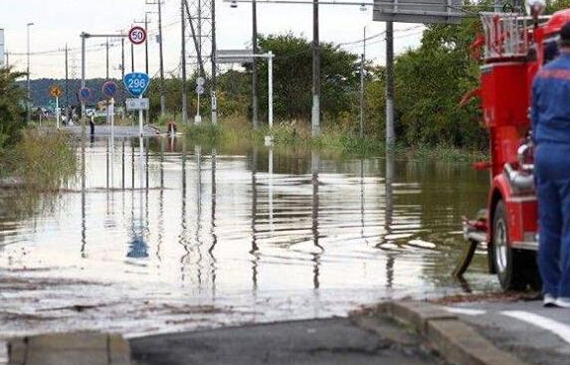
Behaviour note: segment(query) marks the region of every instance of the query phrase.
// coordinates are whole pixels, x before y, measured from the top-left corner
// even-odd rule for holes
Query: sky
[[[5,44],[7,52],[15,54],[9,56],[9,63],[21,71],[26,69],[26,56],[27,23],[35,23],[30,27],[31,67],[31,79],[47,77],[62,78],[65,74],[65,58],[62,50],[67,44],[70,49],[70,76],[80,77],[80,33],[84,31],[92,34],[101,33],[116,33],[130,29],[134,22],[144,20],[145,12],[158,10],[156,5],[146,5],[144,0],[0,0],[0,27],[5,29]],[[372,21],[372,7],[368,6],[366,11],[361,11],[360,6],[322,5],[320,9],[320,41],[339,43],[351,43],[342,48],[357,54],[362,53],[362,42],[356,43],[363,38],[364,26],[369,36],[383,32],[385,24]],[[258,6],[258,33],[263,34],[281,34],[289,32],[312,39],[312,5],[274,4],[259,4]],[[218,49],[240,49],[251,47],[251,3],[239,3],[238,8],[231,8],[229,3],[222,0],[216,0],[217,34]],[[164,0],[163,11],[165,71],[175,75],[179,74],[181,37],[179,0]],[[106,61],[103,39],[89,39],[88,43],[87,68],[87,78],[105,77]],[[395,24],[395,50],[397,54],[409,48],[417,47],[420,41],[422,26],[415,24]],[[158,28],[157,14],[150,13],[149,32],[152,40],[149,46],[150,74],[155,76],[159,69],[159,54],[155,36]],[[383,65],[385,58],[385,47],[382,36],[368,41],[367,58]],[[119,42],[112,42],[113,46],[110,51],[110,78],[120,78],[121,48]],[[144,46],[135,46],[135,71],[144,71]],[[193,67],[191,55],[194,47],[192,41],[188,38],[189,62],[190,71]],[[126,69],[130,71],[130,46],[127,41],[126,54]],[[45,54],[33,54],[38,52],[50,52]]]

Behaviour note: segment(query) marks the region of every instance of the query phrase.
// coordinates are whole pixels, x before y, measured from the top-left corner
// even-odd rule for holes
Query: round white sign
[[[134,27],[130,30],[128,35],[129,39],[133,44],[138,45],[139,45],[145,42],[147,37],[145,29],[141,27],[137,26],[135,27]]]

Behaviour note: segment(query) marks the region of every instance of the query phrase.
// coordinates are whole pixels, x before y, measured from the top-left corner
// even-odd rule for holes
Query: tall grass
[[[12,149],[2,151],[0,159],[0,177],[12,177],[18,180],[27,188],[42,190],[56,190],[73,178],[77,169],[75,150],[71,145],[67,134],[61,132],[30,129],[24,132],[22,140]]]
[[[306,124],[296,122],[286,123],[277,123],[271,131],[267,126],[262,126],[256,130],[252,129],[248,121],[242,117],[234,117],[225,119],[215,126],[208,123],[197,126],[190,126],[185,129],[186,134],[192,143],[221,148],[234,149],[238,147],[246,148],[264,143],[265,136],[273,135],[275,149],[281,152],[293,151],[315,149],[329,155],[335,155],[347,157],[375,157],[386,156],[386,146],[382,136],[365,136],[361,139],[358,135],[351,130],[341,127],[331,127],[325,128],[319,137],[312,138],[310,129]],[[438,160],[452,162],[470,162],[487,158],[487,154],[483,151],[467,148],[459,148],[445,145],[433,146],[419,144],[412,146],[397,144],[393,149],[394,155],[398,158],[425,160]]]

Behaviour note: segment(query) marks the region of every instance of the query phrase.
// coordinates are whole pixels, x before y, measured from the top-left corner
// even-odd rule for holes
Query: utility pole
[[[134,73],[135,71],[135,64],[134,47],[134,43],[130,42],[131,44],[131,72]]]
[[[30,71],[30,27],[34,25],[34,23],[28,23],[27,26],[27,100],[27,122],[29,123],[31,120],[31,94]]]
[[[200,40],[198,40],[192,17],[190,12],[190,8],[187,0],[184,0],[184,3],[190,27],[191,32],[197,54],[198,63],[199,69],[199,76],[205,77],[205,72],[204,65],[202,57],[200,44]]]
[[[161,112],[161,116],[164,116],[166,111],[165,112],[166,107],[165,102],[165,92],[164,69],[163,44],[162,14],[162,0],[157,1],[158,6],[158,10],[159,42],[160,66],[160,98]]]
[[[65,50],[65,94],[66,100],[65,104],[66,108],[66,115],[68,123],[70,119],[69,117],[70,115],[69,94],[69,67],[68,54],[69,56],[68,50],[68,46],[66,43]]]
[[[125,40],[123,37],[121,40],[121,63],[122,61],[121,68],[121,75],[122,79],[124,79],[125,73]]]
[[[363,137],[364,131],[364,69],[366,57],[366,27],[364,27],[363,40],[363,52],[361,57],[360,72],[360,110],[359,119],[360,123],[359,134],[360,139],[364,138]]]
[[[137,24],[144,24],[144,28],[147,35],[146,39],[145,40],[145,71],[148,76],[149,72],[149,47],[148,40],[149,42],[148,29],[148,25],[150,21],[148,17],[149,12],[145,12],[145,16],[144,20],[140,21],[135,20],[134,23]]]
[[[181,14],[181,51],[182,49],[181,56],[182,78],[182,124],[185,125],[187,124],[187,84],[186,80],[187,76],[186,71],[186,36],[185,17],[185,13],[184,0],[181,0],[181,6],[180,4]]]
[[[254,56],[252,66],[252,120],[253,128],[257,130],[258,124],[258,106],[257,83],[257,60]],[[257,7],[256,0],[252,0],[252,47],[254,55],[258,53],[257,46]]]
[[[320,135],[320,62],[319,29],[319,7],[318,0],[313,0],[313,88],[312,92],[313,96],[312,113],[312,136],[315,137]]]
[[[145,71],[148,76],[149,73],[149,57],[148,32],[148,24],[149,22],[148,17],[148,13],[145,13],[145,32],[147,35],[145,41]]]
[[[85,88],[86,84],[86,38],[90,37],[91,36],[87,33],[83,32],[80,36],[81,36],[82,58],[81,56],[81,89]],[[86,114],[86,107],[85,102],[82,98],[81,103],[81,115],[83,126],[85,122],[83,118],[85,118]]]
[[[110,72],[109,71],[110,67],[109,60],[109,40],[107,37],[106,42],[106,80],[109,80],[110,76]]]
[[[217,124],[217,100],[216,96],[217,82],[217,66],[216,55],[217,51],[216,36],[216,19],[215,0],[211,0],[211,20],[212,24],[211,45],[211,58],[212,74],[211,97],[212,124]]]
[[[395,142],[394,121],[394,75],[393,64],[394,58],[393,41],[393,22],[389,21],[386,24],[386,97],[386,147],[390,149],[392,148]]]

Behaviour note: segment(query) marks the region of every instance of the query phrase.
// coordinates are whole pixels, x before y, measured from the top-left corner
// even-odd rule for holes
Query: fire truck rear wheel
[[[501,199],[496,206],[493,221],[493,252],[494,264],[501,286],[505,290],[524,290],[530,284],[528,271],[529,255],[523,251],[514,249],[509,245],[508,238],[508,223],[506,209],[504,202]]]

